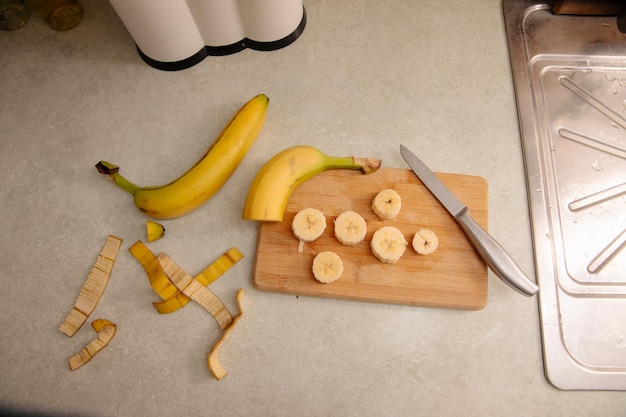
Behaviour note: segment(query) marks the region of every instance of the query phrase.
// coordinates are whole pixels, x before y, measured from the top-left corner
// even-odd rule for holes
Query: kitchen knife
[[[507,284],[525,296],[531,296],[537,293],[538,289],[537,285],[529,279],[502,246],[477,223],[471,217],[468,207],[461,202],[422,161],[404,146],[400,145],[401,155],[419,179],[439,201],[453,217],[459,225],[483,260],[494,273]]]

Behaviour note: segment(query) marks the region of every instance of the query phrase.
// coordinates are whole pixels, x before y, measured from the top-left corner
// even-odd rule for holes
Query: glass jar
[[[79,3],[75,0],[25,0],[27,4],[45,20],[49,26],[58,31],[65,31],[74,28],[82,20],[83,10]]]
[[[10,31],[21,28],[28,20],[31,14],[31,9],[21,0],[0,0],[0,29]]]

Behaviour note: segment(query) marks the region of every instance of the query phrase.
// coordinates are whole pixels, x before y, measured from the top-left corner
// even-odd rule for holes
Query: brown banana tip
[[[107,175],[115,174],[119,171],[119,167],[108,163],[104,161],[99,161],[95,166],[99,173]]]
[[[381,167],[382,163],[382,159],[368,158],[355,158],[355,162],[359,163],[361,165],[361,169],[364,174],[370,174],[377,171]]]

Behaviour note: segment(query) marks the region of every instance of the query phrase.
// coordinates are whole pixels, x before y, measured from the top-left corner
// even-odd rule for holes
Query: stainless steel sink
[[[550,3],[525,0],[503,0],[503,5],[525,163],[539,294],[545,373],[551,384],[563,390],[626,390],[626,35],[618,30],[616,16],[569,16],[552,14]]]

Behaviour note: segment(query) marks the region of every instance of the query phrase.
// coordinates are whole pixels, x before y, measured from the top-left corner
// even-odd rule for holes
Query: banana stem
[[[141,187],[134,184],[129,181],[119,173],[119,167],[115,165],[105,161],[100,161],[96,166],[97,170],[101,173],[108,176],[118,187],[134,195]]]
[[[354,157],[353,159],[355,164],[359,165],[364,174],[369,174],[374,172],[378,170],[381,166],[383,160],[372,158],[364,158]]]
[[[327,167],[332,169],[336,168],[351,169],[359,169],[365,174],[369,174],[374,172],[378,170],[383,162],[379,159],[372,158],[350,157],[334,157],[330,156],[328,160]]]

